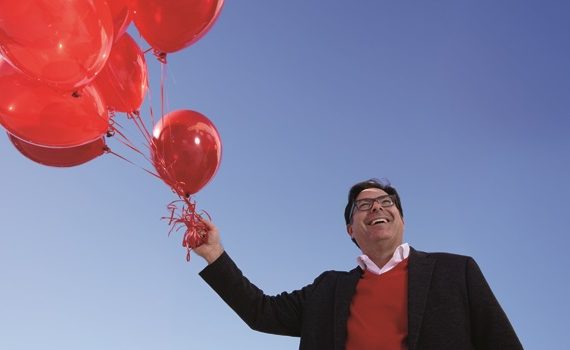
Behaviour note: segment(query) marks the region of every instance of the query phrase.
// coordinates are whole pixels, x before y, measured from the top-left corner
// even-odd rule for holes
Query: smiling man
[[[469,257],[445,253],[428,253],[415,250],[403,241],[404,228],[403,211],[399,196],[395,188],[386,183],[372,179],[356,184],[350,189],[344,215],[348,234],[363,253],[356,259],[359,266],[349,272],[327,271],[317,277],[313,283],[293,292],[269,296],[246,279],[222,247],[218,231],[213,224],[208,223],[209,237],[207,243],[194,250],[210,264],[200,274],[205,280],[242,319],[253,329],[269,333],[300,337],[300,349],[347,350],[407,349],[412,350],[523,349],[508,319],[492,292],[475,261]]]

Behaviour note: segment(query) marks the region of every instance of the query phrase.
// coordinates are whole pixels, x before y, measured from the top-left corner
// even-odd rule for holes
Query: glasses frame
[[[396,203],[396,196],[391,194],[386,194],[388,195],[384,195],[374,198],[368,198],[357,200],[354,201],[352,207],[350,215],[351,222],[354,213],[356,210],[361,211],[367,211],[371,210],[374,206],[375,203],[378,202],[382,208],[387,208],[395,205]],[[364,210],[357,208],[357,202],[363,202],[361,201],[367,202],[371,202],[371,204],[370,208]],[[391,199],[391,204],[389,205],[382,205],[382,201],[387,198]]]

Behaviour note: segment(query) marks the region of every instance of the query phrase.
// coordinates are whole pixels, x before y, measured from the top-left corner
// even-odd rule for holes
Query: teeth
[[[376,219],[371,222],[372,226],[373,225],[381,223],[386,223],[388,222],[387,219],[381,218],[377,219]]]

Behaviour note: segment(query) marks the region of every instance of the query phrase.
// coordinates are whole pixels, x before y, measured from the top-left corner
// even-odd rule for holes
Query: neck
[[[398,246],[402,244],[401,242],[388,246],[380,246],[375,249],[368,251],[362,253],[367,255],[369,259],[373,261],[380,269],[392,258],[395,251]]]

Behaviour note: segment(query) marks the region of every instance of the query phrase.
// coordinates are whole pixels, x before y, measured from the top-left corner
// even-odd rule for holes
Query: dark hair
[[[344,214],[346,225],[348,225],[352,220],[352,214],[354,202],[361,191],[370,188],[376,188],[380,189],[384,191],[389,195],[393,195],[395,204],[400,213],[401,217],[404,217],[400,199],[399,195],[396,189],[386,180],[380,180],[373,178],[368,180],[360,182],[352,186],[348,194],[348,202],[345,208]]]

